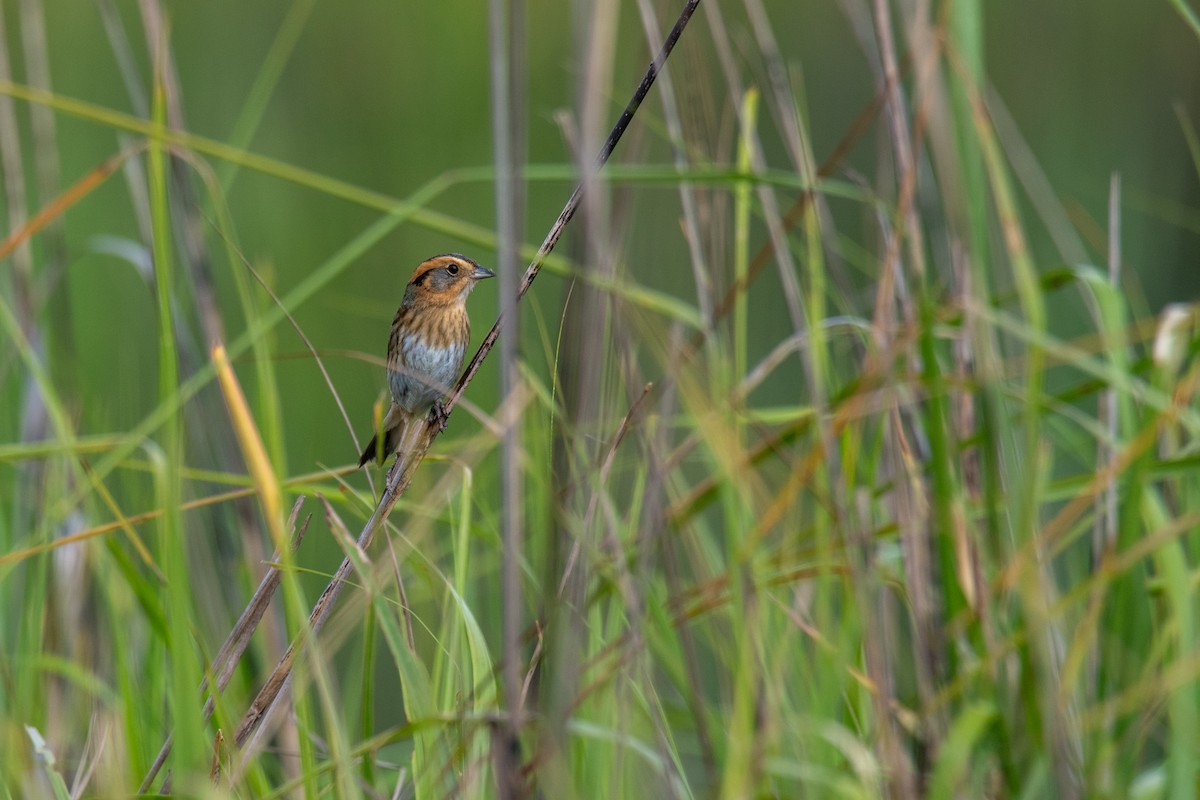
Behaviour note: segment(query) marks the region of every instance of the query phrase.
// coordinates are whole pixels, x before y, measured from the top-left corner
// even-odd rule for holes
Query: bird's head
[[[495,273],[464,256],[457,254],[444,254],[427,259],[418,266],[409,280],[406,291],[406,299],[437,304],[447,304],[464,302],[479,280],[494,277]]]

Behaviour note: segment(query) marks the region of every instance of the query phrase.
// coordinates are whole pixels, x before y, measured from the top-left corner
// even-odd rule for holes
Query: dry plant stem
[[[282,572],[273,565],[268,568],[255,592],[232,630],[212,661],[211,670],[216,679],[217,693],[224,690],[246,649],[253,634],[266,611],[282,578]],[[172,750],[173,734],[168,736],[139,789],[139,793],[147,793]],[[292,551],[298,549],[306,532],[311,514],[297,530],[296,523],[305,497],[301,495],[294,504],[289,516],[288,529],[295,532],[291,544]],[[215,705],[213,692],[206,701],[203,711],[203,719],[207,721],[212,715]],[[199,686],[202,695],[208,687],[208,679],[206,675]],[[277,550],[272,559],[272,564],[279,562],[280,554]]]
[[[489,0],[489,20],[494,159],[496,164],[495,194],[501,303],[500,315],[511,320],[514,328],[519,328],[516,283],[524,200],[523,184],[516,178],[517,165],[524,161],[523,128],[525,109],[523,83],[523,0]],[[520,700],[521,600],[519,555],[522,551],[522,487],[520,417],[515,414],[504,427],[502,445],[502,550],[501,587],[504,707],[508,714],[504,725],[493,726],[491,751],[499,796],[513,799],[527,794],[519,768],[522,759],[517,725],[522,709]],[[519,336],[509,336],[500,343],[501,396],[507,401],[519,387],[518,358]]]
[[[1095,500],[1095,517],[1092,546],[1093,569],[1098,573],[1105,560],[1113,554],[1117,546],[1119,511],[1119,493],[1117,473],[1110,473],[1111,477],[1106,482],[1102,493],[1097,493]],[[1114,290],[1119,291],[1121,254],[1121,218],[1120,213],[1121,179],[1119,173],[1113,173],[1110,178],[1108,217],[1107,263],[1109,283]],[[1096,463],[1110,465],[1117,459],[1117,446],[1119,431],[1117,390],[1111,386],[1100,397],[1100,411],[1108,436],[1107,441],[1100,443]],[[1099,677],[1101,670],[1099,651],[1094,651],[1089,659],[1084,687],[1084,695],[1088,702],[1095,703],[1099,698]],[[1099,310],[1096,317],[1101,330],[1106,330],[1106,321]],[[1112,719],[1106,719],[1104,725],[1106,733],[1111,734]],[[1102,593],[1097,591],[1095,603],[1099,604]]]
[[[250,738],[277,710],[283,691],[289,683],[297,652],[308,637],[317,635],[324,624],[344,586],[344,581],[353,566],[348,558],[343,561],[313,608],[307,628],[288,649],[239,724],[235,740],[236,747],[242,748]],[[440,430],[437,422],[429,417],[423,430],[419,431],[413,448],[399,455],[388,473],[384,491],[374,512],[359,535],[358,545],[365,550],[411,480],[412,474]],[[596,160],[598,168],[605,164],[645,98],[700,1],[688,0],[686,5],[610,134]],[[537,275],[545,258],[553,249],[579,206],[583,191],[582,185],[576,188],[521,279],[517,297],[523,297]],[[449,414],[495,344],[504,320],[502,316],[494,324],[443,406],[445,413]]]
[[[1103,499],[1097,498],[1097,528],[1093,548],[1093,564],[1100,564],[1105,554],[1116,547],[1118,511],[1117,481],[1111,480],[1106,487]],[[1107,262],[1109,283],[1114,290],[1119,291],[1120,282],[1121,222],[1120,210],[1121,180],[1119,173],[1113,173],[1110,179],[1110,187],[1108,211],[1108,247]],[[1110,386],[1102,396],[1103,419],[1108,435],[1108,443],[1102,445],[1098,463],[1111,463],[1115,458],[1115,444],[1118,440],[1118,411],[1116,390]],[[1106,322],[1098,313],[1098,324],[1104,326]]]
[[[894,284],[899,278],[899,251],[901,238],[907,237],[912,265],[919,275],[924,273],[923,244],[914,204],[917,175],[911,135],[904,111],[900,83],[900,71],[892,29],[890,10],[886,0],[874,0],[874,12],[877,36],[884,73],[886,100],[884,109],[889,126],[899,185],[899,197],[897,215],[906,227],[898,232],[888,252],[881,277],[884,282],[880,287],[879,297],[893,297]],[[880,312],[888,313],[877,307],[877,317]],[[889,313],[885,320],[891,320]]]
[[[921,233],[914,206],[916,171],[911,135],[904,111],[890,10],[886,0],[875,0],[873,7],[876,35],[884,81],[885,107],[899,187],[897,223],[887,240],[872,329],[876,353],[887,350],[893,336],[895,299],[904,282],[900,261],[902,243],[908,239],[913,267],[919,275],[923,273]],[[891,774],[887,787],[889,797],[916,797],[915,777],[903,754],[898,729],[888,709],[892,688],[888,682],[886,668],[877,661],[868,660],[868,674],[887,694],[873,696],[880,727],[879,753]],[[888,451],[894,461],[907,451],[896,396],[888,391],[889,411],[885,430],[890,444]],[[908,558],[905,563],[923,563],[932,543],[916,530],[909,529],[902,538]],[[903,504],[907,499],[908,486],[903,486],[896,501]],[[867,367],[883,366],[869,354]],[[898,481],[906,473],[892,465]],[[918,609],[924,606],[919,597],[916,602]],[[882,652],[881,657],[886,661],[891,655]],[[863,569],[871,569],[868,561]]]
[[[279,706],[279,700],[286,695],[285,690],[290,684],[296,656],[308,637],[318,635],[345,585],[344,581],[353,567],[348,556],[342,561],[330,582],[319,597],[310,614],[308,626],[301,632],[289,647],[240,722],[235,737],[235,745],[242,749],[263,723],[271,718]],[[400,455],[389,472],[384,493],[375,511],[366,523],[357,541],[359,547],[365,550],[373,539],[375,533],[409,483],[415,467],[421,460],[439,429],[437,422],[429,417],[423,435],[418,436],[413,449]]]

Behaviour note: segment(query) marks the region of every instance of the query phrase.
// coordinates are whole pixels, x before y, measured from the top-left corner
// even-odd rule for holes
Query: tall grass
[[[521,305],[502,393],[481,372],[388,519],[385,533],[364,549],[356,542],[383,489],[350,466],[353,436],[368,430],[387,321],[356,305],[345,323],[377,329],[378,349],[349,352],[300,308],[349,281],[352,273],[394,231],[432,238],[483,259],[499,245],[488,227],[441,209],[491,169],[453,169],[397,198],[248,150],[314,3],[298,3],[267,43],[227,141],[189,132],[176,60],[178,36],[155,2],[142,3],[140,47],[122,33],[130,20],[97,3],[116,60],[148,64],[143,116],[57,94],[39,63],[46,33],[31,23],[0,74],[6,241],[0,246],[0,797],[125,796],[167,790],[187,797],[1194,797],[1200,731],[1196,553],[1200,552],[1200,322],[1195,301],[1147,311],[1136,290],[1146,255],[1129,249],[1128,195],[1114,176],[1105,217],[1087,220],[1048,190],[1041,166],[990,87],[983,6],[846,3],[876,93],[829,153],[820,152],[783,4],[705,2],[618,155],[622,163],[587,174],[615,108],[676,12],[638,3],[640,32],[623,23],[618,3],[585,4],[572,49],[578,55],[578,95],[564,130],[575,159],[523,171],[530,209],[566,200],[563,186],[581,173],[588,192],[563,244]],[[272,267],[238,232],[237,191],[256,176],[373,214],[302,276]],[[66,231],[124,179],[127,258],[145,295],[63,325],[62,302],[88,306],[59,283],[78,264]],[[87,124],[113,141],[109,157],[55,183],[61,170],[51,124]],[[234,669],[222,645],[264,575],[278,577],[276,594]],[[299,424],[309,406],[329,408],[340,449],[297,464],[318,434]],[[330,617],[309,631],[308,613],[342,557],[354,567]],[[273,707],[252,706],[274,665],[291,664]],[[297,330],[303,336],[304,393],[287,380]],[[140,381],[124,373],[117,353],[146,352]],[[128,340],[118,316],[145,312],[149,328]],[[548,219],[531,219],[520,255],[530,257]],[[482,292],[471,300],[476,330],[494,318]],[[376,383],[362,388],[343,367],[369,362]],[[112,363],[78,364],[102,336]],[[1194,111],[1181,108],[1181,136],[1195,152]],[[222,687],[206,720],[200,683]],[[390,275],[381,308],[400,300]]]

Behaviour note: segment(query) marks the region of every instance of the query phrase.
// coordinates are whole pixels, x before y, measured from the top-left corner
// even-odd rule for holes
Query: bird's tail
[[[377,451],[377,436],[373,435],[361,454],[357,464],[361,468],[366,464],[376,459]]]
[[[393,403],[381,426],[384,438],[384,445],[382,449],[378,448],[378,434],[372,436],[359,458],[358,466],[361,467],[373,460],[382,465],[392,453],[396,452],[411,424],[413,417],[405,412]]]

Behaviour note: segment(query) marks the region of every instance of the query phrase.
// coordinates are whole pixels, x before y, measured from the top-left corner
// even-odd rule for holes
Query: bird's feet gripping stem
[[[431,416],[437,425],[439,433],[444,432],[448,425],[449,414],[444,407],[440,399],[434,402],[431,409]]]

